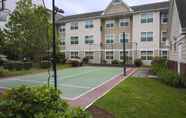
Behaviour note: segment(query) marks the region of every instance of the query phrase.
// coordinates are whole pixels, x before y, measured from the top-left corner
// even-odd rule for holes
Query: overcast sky
[[[65,11],[65,15],[69,15],[83,13],[97,11],[104,10],[108,5],[111,1],[112,0],[56,0],[56,6],[58,6],[58,7],[63,9]],[[168,0],[123,0],[124,2],[130,6],[138,5],[143,4],[158,2],[166,1]],[[46,4],[48,8],[51,8],[51,1],[53,0],[45,0]]]

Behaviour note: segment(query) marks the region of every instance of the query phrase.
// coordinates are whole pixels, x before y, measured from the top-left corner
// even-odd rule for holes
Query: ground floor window
[[[71,58],[79,58],[79,53],[77,52],[71,52]]]
[[[123,60],[123,51],[121,51],[120,54],[120,60]],[[127,51],[125,53],[127,59],[129,56],[129,52]]]
[[[153,58],[153,51],[141,51],[141,59],[144,60],[152,60]]]
[[[106,59],[113,59],[113,52],[106,52]]]
[[[94,52],[85,52],[85,57],[88,57],[90,59],[94,59]]]
[[[161,57],[167,59],[168,57],[168,51],[161,51],[160,53]]]

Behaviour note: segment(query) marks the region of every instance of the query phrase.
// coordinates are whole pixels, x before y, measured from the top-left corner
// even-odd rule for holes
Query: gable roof
[[[136,12],[141,11],[139,12],[144,11],[150,10],[161,9],[168,9],[169,7],[169,3],[167,0],[166,2],[162,2],[147,4],[135,6],[130,7]]]
[[[58,20],[56,24],[62,24],[62,23],[75,21],[88,19],[95,18],[99,18],[103,15],[104,11],[98,11],[96,12],[86,13],[73,15],[67,16],[64,17]],[[159,10],[164,9],[168,10],[169,4],[168,0],[167,2],[163,2],[148,4],[135,6],[129,7],[135,11],[133,12],[143,12],[149,10],[147,11],[152,10],[157,10],[155,9]]]
[[[103,15],[116,13],[117,12],[122,12],[120,11],[124,12],[122,11],[129,12],[130,11],[130,7],[124,2],[122,1],[124,0],[112,0],[112,1],[106,8],[103,13]],[[117,11],[116,9],[117,7]]]
[[[101,17],[101,16],[103,12],[104,11],[98,11],[96,12],[86,13],[73,15],[69,16],[66,16],[58,20],[57,24],[64,22],[68,22],[73,20],[76,19],[74,20],[88,19],[93,18],[97,18]]]
[[[178,11],[179,17],[183,32],[186,32],[186,12],[185,14],[186,10],[186,0],[176,0],[177,9]]]

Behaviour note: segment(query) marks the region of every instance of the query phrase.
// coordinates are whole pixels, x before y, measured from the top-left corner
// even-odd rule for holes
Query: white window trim
[[[111,28],[115,27],[115,21],[113,20],[107,20],[105,23],[105,28],[109,29],[113,29]],[[107,24],[113,24],[113,27],[107,27]]]
[[[154,32],[145,32],[141,32],[140,37],[140,41],[143,42],[153,42],[154,40]],[[148,35],[149,34],[151,33],[152,35],[152,40],[149,41],[148,38],[149,38]],[[142,40],[142,34],[143,33],[145,33],[145,37],[143,37],[144,38],[146,39],[144,40]]]
[[[79,40],[79,36],[71,36],[70,38],[70,45],[79,45],[80,44]],[[72,37],[77,37],[78,43],[79,44],[73,44],[71,43],[72,41]]]
[[[88,35],[84,37],[85,40],[84,41],[85,44],[95,44],[94,35]],[[90,40],[88,41],[92,40],[94,42],[92,43],[86,43],[86,40]],[[86,39],[87,36],[90,38],[91,37],[93,38],[90,39]]]
[[[154,21],[154,19],[153,12],[147,12],[142,14],[141,13],[140,23],[143,24],[147,24],[155,22]],[[150,20],[152,17],[152,22],[148,22],[149,18]],[[142,20],[143,18],[146,22],[143,23]]]
[[[125,33],[125,39],[129,40],[125,43],[128,43],[130,39],[130,34],[129,33]],[[122,38],[123,40],[123,33],[120,33],[119,36],[119,42],[122,43],[121,40]]]
[[[115,35],[111,33],[107,33],[109,34],[105,34],[105,44],[113,44],[115,39]],[[110,38],[108,39],[113,41],[113,43],[107,43],[108,37]],[[111,39],[111,37],[112,37],[112,38]]]
[[[79,52],[77,51],[71,51],[70,53],[70,57],[72,60],[72,54],[73,52],[78,54],[77,57],[79,57]],[[75,54],[74,58],[76,56]]]
[[[94,27],[94,23],[93,20],[88,20],[84,22],[86,23],[84,25],[85,29],[90,29]],[[90,26],[88,27],[87,27],[85,26]],[[91,26],[93,27],[89,27]]]
[[[147,56],[152,56],[153,59],[154,55],[154,51],[152,50],[141,50],[140,53],[140,57],[143,61],[150,61],[152,61],[147,59],[149,57]],[[147,52],[152,52],[152,55],[147,55]],[[146,57],[147,58],[144,60],[142,59],[142,56]],[[142,52],[146,52],[145,56],[144,54],[143,56],[142,53]]]
[[[106,51],[105,54],[105,60],[114,60],[114,51]],[[107,59],[107,54],[108,52],[112,52],[113,56],[112,54],[113,59]],[[110,56],[110,55],[109,54],[109,56]]]
[[[128,27],[129,26],[129,19],[120,19],[119,22],[119,27]],[[121,22],[125,22],[126,23],[127,21],[128,25],[128,26],[121,26]]]

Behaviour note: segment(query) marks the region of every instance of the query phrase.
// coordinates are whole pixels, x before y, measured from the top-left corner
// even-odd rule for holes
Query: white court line
[[[63,86],[66,87],[78,88],[85,89],[90,89],[92,87],[81,86],[75,85],[65,84],[61,84],[58,86],[63,87]],[[12,79],[14,80],[24,82],[30,82],[34,83],[32,82],[42,84],[46,84],[48,82],[43,82],[35,80],[30,80],[16,79]]]
[[[97,85],[99,86],[94,87],[91,89],[83,93],[78,96],[71,98],[65,97],[68,98],[67,100],[73,101],[83,96],[96,89],[97,88],[98,88],[109,82],[118,76],[120,76],[123,72],[120,73],[114,76],[110,79],[106,81],[101,84]],[[63,98],[64,98],[64,97],[63,96]]]
[[[125,77],[123,78],[125,79],[122,79],[117,83],[114,85],[109,89],[102,95],[97,98],[94,100],[88,105],[83,109],[85,110],[91,106],[98,100],[104,96],[109,92],[115,87],[125,80],[136,72],[137,69],[134,70],[130,73],[128,73],[130,74]]]
[[[33,82],[31,83],[35,82],[34,83],[46,84],[47,82],[38,81],[36,80],[32,80],[20,79],[13,79],[15,80],[23,82]]]
[[[82,72],[78,74],[73,74],[69,76],[65,76],[63,77],[62,75],[62,79],[72,78],[75,77],[87,74],[92,72],[99,71],[101,70],[98,69],[97,69],[90,71],[86,72]]]

